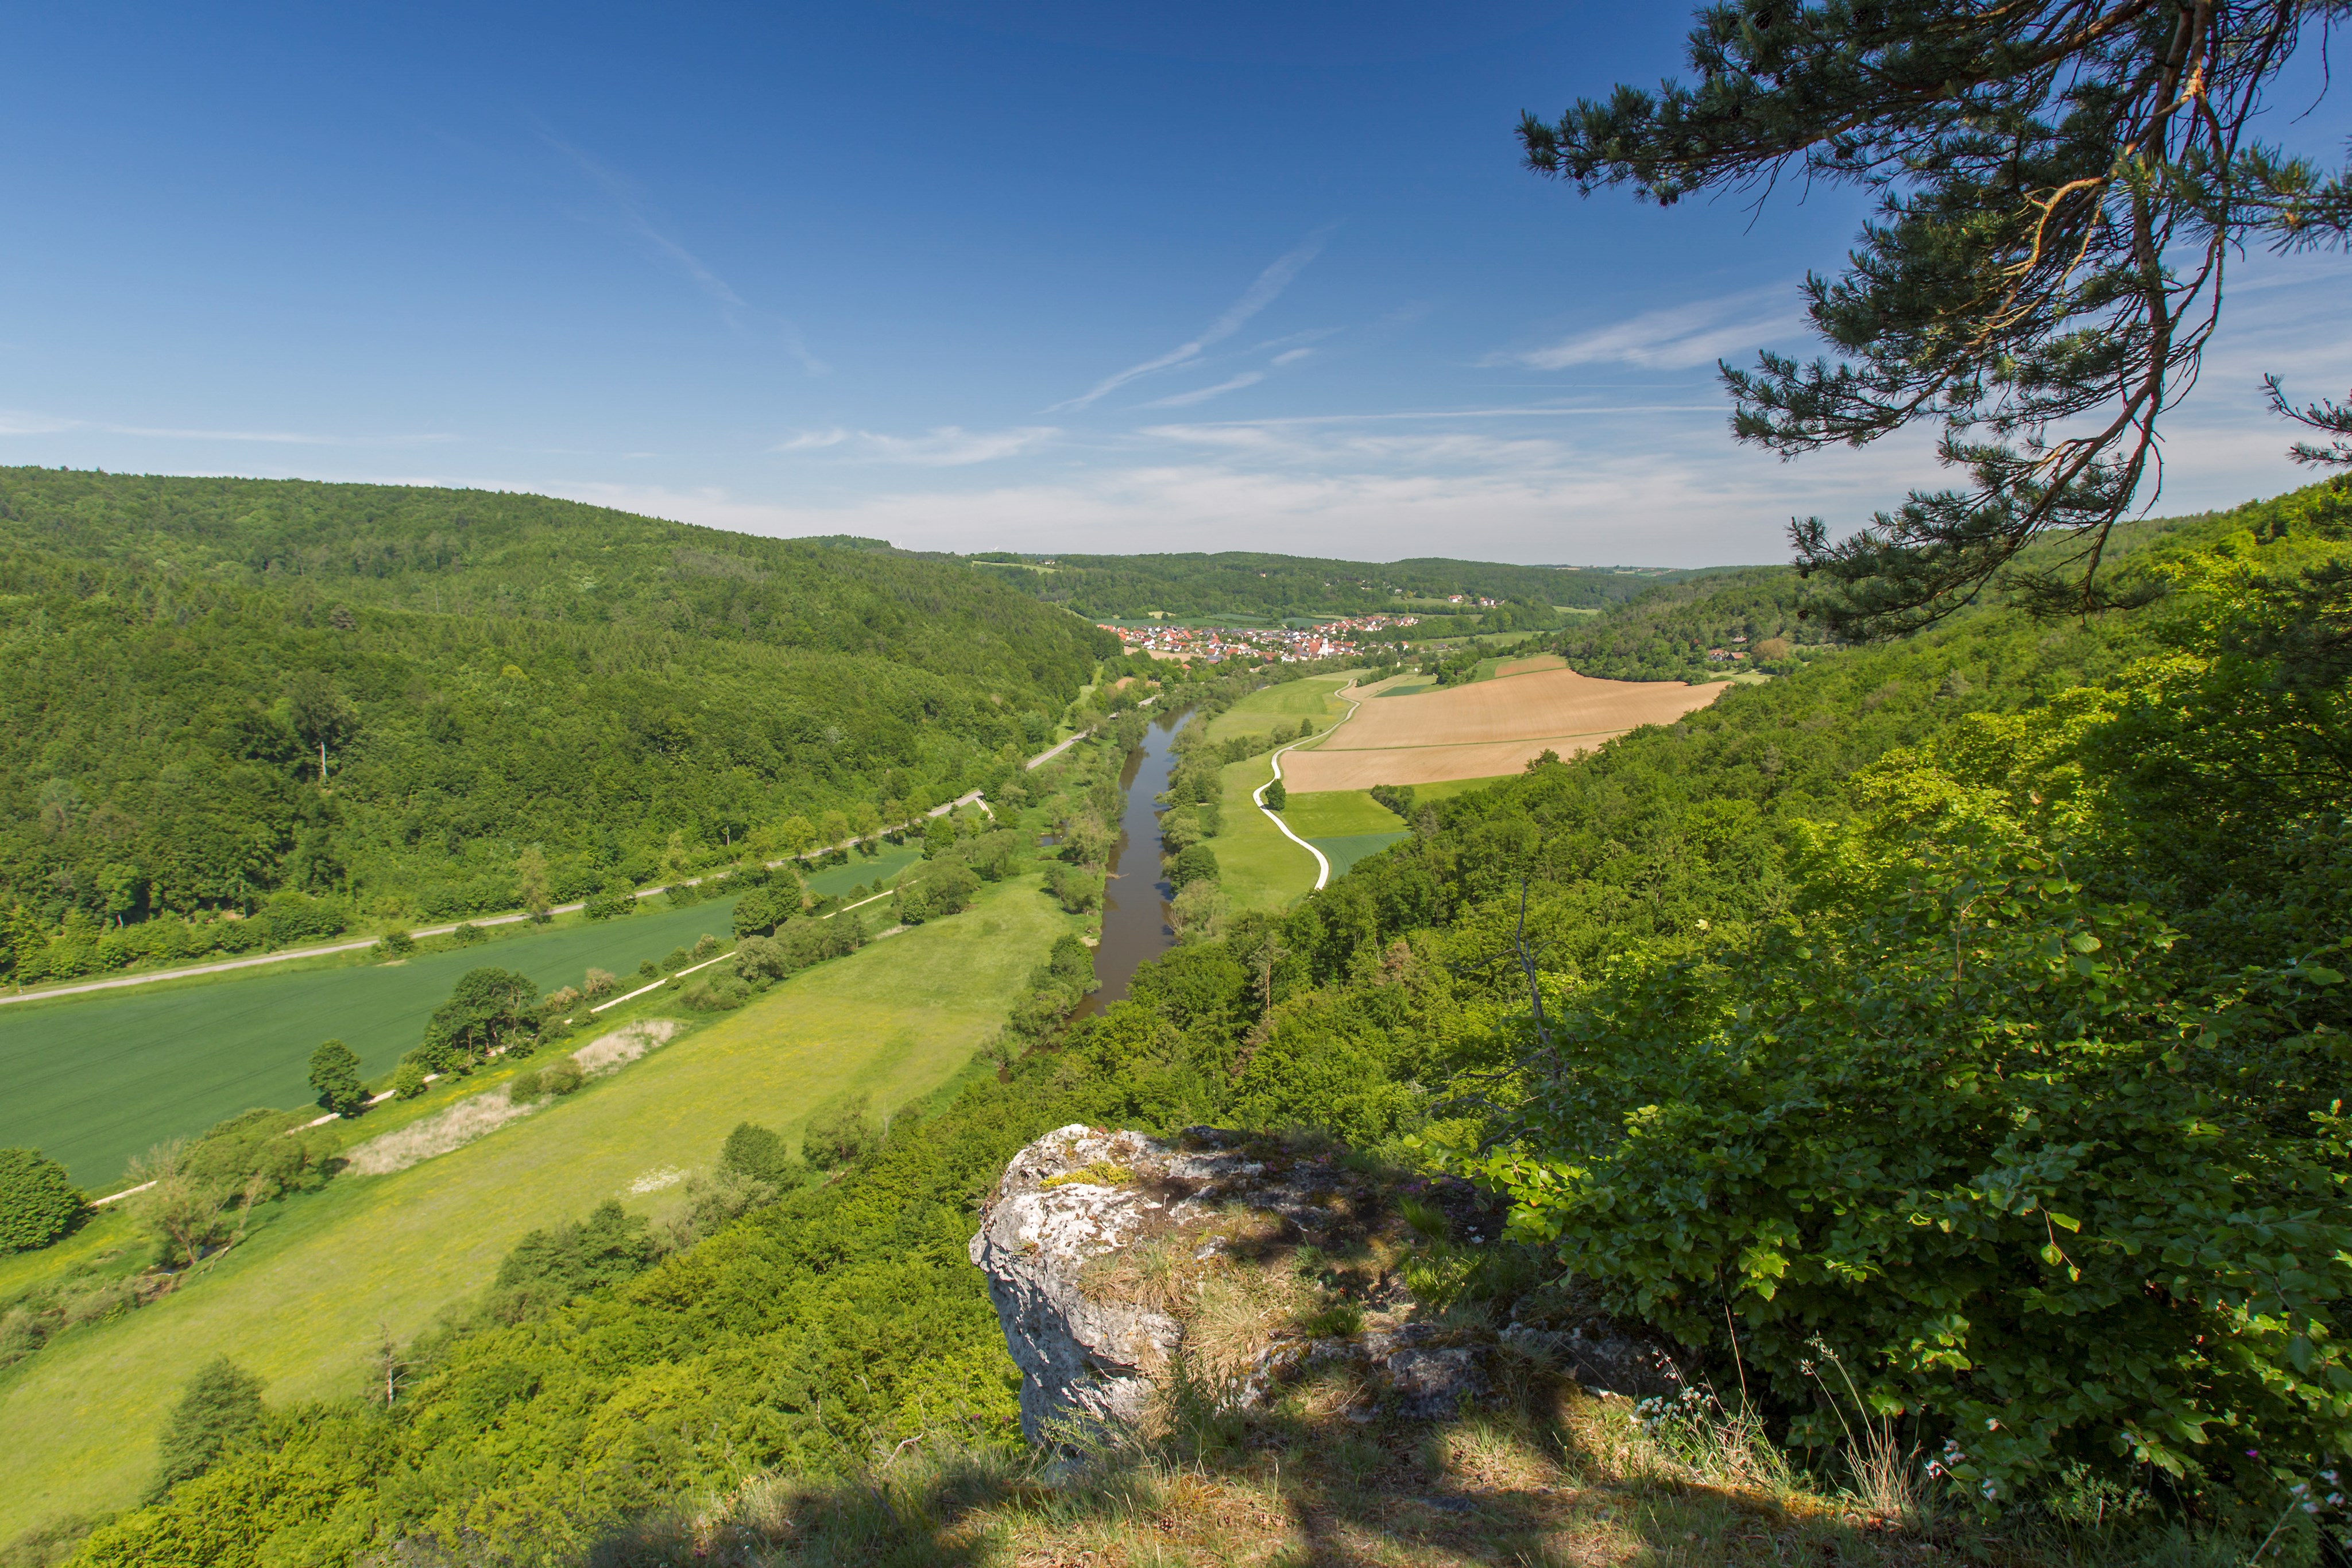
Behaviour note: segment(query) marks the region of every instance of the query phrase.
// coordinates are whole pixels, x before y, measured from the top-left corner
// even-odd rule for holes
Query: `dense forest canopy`
[[[744,537],[530,496],[420,488],[0,469],[0,900],[37,927],[257,908],[274,896],[317,894],[377,915],[455,915],[517,904],[517,862],[536,845],[550,896],[569,897],[676,871],[788,816],[927,805],[972,787],[1045,738],[1117,643],[1081,621],[962,567],[857,542],[822,543]]]
[[[1413,601],[1465,598],[1589,609],[1618,602],[1677,572],[1649,569],[1519,566],[1427,558],[1382,564],[1246,552],[1121,556],[985,554],[969,558],[978,570],[1093,620],[1139,619],[1157,612],[1175,619],[1234,615],[1268,621],[1294,616],[1360,614],[1414,609]]]

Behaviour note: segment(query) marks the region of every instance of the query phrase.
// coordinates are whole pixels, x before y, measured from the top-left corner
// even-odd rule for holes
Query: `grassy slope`
[[[0,1542],[61,1512],[109,1510],[130,1502],[152,1469],[152,1434],[194,1365],[225,1352],[268,1380],[272,1400],[343,1394],[356,1386],[381,1322],[405,1340],[443,1307],[483,1286],[522,1231],[581,1214],[656,1168],[706,1166],[730,1127],[748,1117],[792,1135],[814,1104],[844,1088],[871,1092],[881,1107],[917,1098],[961,1068],[1005,1011],[1056,934],[1076,925],[1024,879],[989,888],[971,912],[903,934],[790,979],[754,1005],[696,1031],[613,1078],[467,1147],[388,1177],[342,1179],[315,1197],[278,1207],[210,1277],[145,1310],[65,1338],[0,1382],[0,1428],[12,1436],[9,1485],[0,1489]],[[659,1196],[627,1199],[639,1209],[661,1207]]]
[[[339,1037],[360,1054],[363,1074],[380,1077],[421,1039],[425,1020],[465,971],[484,965],[520,969],[546,989],[577,982],[591,965],[624,975],[707,932],[730,940],[731,902],[712,901],[677,910],[652,899],[635,915],[607,923],[570,923],[388,965],[253,971],[13,1007],[0,1026],[0,1079],[11,1086],[0,1107],[0,1145],[40,1147],[95,1190],[109,1190],[129,1157],[168,1137],[198,1134],[217,1121],[258,1105],[298,1106],[309,1101],[308,1059],[321,1039]]]

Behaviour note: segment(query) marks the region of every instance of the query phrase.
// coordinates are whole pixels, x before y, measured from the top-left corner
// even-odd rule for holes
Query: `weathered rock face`
[[[1145,1416],[1172,1358],[1188,1353],[1218,1362],[1225,1398],[1260,1404],[1307,1377],[1335,1382],[1351,1418],[1443,1416],[1497,1391],[1503,1361],[1542,1362],[1575,1375],[1587,1387],[1643,1396],[1670,1383],[1673,1366],[1654,1343],[1588,1314],[1513,1321],[1499,1333],[1474,1322],[1431,1322],[1393,1268],[1417,1246],[1400,1215],[1399,1197],[1337,1159],[1217,1129],[1189,1129],[1173,1143],[1073,1124],[1040,1137],[1009,1163],[968,1251],[986,1275],[1013,1358],[1021,1370],[1023,1429],[1034,1444],[1089,1427],[1129,1426]],[[1435,1214],[1465,1237],[1493,1236],[1498,1217],[1462,1184],[1424,1185],[1416,1197],[1424,1227]],[[1213,1333],[1203,1337],[1200,1309],[1205,1300],[1222,1299]],[[1232,1310],[1244,1298],[1256,1315]]]
[[[1008,1165],[968,1251],[986,1276],[1013,1359],[1023,1374],[1020,1405],[1024,1435],[1034,1445],[1046,1441],[1048,1426],[1067,1420],[1087,1425],[1132,1422],[1141,1416],[1152,1389],[1151,1375],[1181,1339],[1174,1318],[1135,1302],[1090,1299],[1079,1282],[1087,1264],[1139,1238],[1149,1218],[1169,1207],[1157,1181],[1148,1186],[1136,1179],[1145,1174],[1165,1178],[1171,1151],[1136,1133],[1097,1133],[1080,1124],[1061,1128],[1023,1149]]]

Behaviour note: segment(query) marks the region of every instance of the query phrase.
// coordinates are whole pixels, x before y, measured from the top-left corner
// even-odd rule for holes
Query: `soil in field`
[[[1644,724],[1669,723],[1720,696],[1721,685],[1688,686],[1677,682],[1621,682],[1594,679],[1561,667],[1360,705],[1351,719],[1320,745],[1285,756],[1285,779],[1298,791],[1355,790],[1379,784],[1411,784],[1511,773],[1548,748],[1566,758]]]

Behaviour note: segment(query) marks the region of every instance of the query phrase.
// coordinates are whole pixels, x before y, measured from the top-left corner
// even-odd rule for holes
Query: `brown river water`
[[[1129,752],[1120,778],[1123,799],[1120,836],[1110,856],[1100,942],[1095,952],[1095,974],[1100,987],[1083,1000],[1074,1016],[1084,1018],[1125,997],[1135,968],[1167,950],[1175,940],[1169,922],[1168,886],[1160,878],[1161,843],[1155,797],[1167,789],[1174,760],[1172,740],[1191,716],[1190,709],[1153,719],[1139,747]]]

